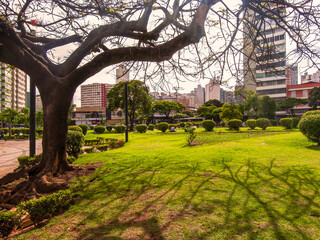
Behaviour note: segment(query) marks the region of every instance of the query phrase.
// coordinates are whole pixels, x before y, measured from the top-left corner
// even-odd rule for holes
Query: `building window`
[[[308,90],[303,90],[303,97],[308,97]]]
[[[291,98],[296,98],[296,91],[292,91],[291,94]]]

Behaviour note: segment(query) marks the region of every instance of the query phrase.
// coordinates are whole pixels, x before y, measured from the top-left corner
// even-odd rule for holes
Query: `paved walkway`
[[[0,140],[0,177],[1,177],[10,172],[11,172],[19,165],[17,159],[20,156],[25,155],[29,155],[29,140],[11,140],[3,141],[5,140]],[[36,140],[36,153],[38,154],[42,152],[42,145],[41,147],[42,140]]]

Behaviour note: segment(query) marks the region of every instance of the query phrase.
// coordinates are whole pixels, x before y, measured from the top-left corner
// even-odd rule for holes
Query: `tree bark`
[[[72,100],[74,92],[70,87],[64,85],[63,81],[54,81],[47,81],[50,85],[42,89],[39,89],[41,96],[43,107],[43,113],[44,127],[42,143],[42,159],[39,165],[36,166],[33,170],[29,172],[29,175],[36,175],[41,173],[41,175],[49,173],[56,175],[64,172],[73,169],[67,162],[66,157],[66,145],[68,126],[68,120],[69,110]]]

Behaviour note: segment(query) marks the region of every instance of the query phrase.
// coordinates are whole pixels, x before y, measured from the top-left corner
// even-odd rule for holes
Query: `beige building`
[[[0,70],[1,74],[0,78],[1,82],[0,112],[8,108],[12,108],[16,110],[20,110],[27,106],[27,74],[20,70],[21,69],[14,68],[6,64],[0,63]]]
[[[114,84],[94,83],[93,84],[83,85],[81,85],[81,107],[107,107],[106,96],[106,95],[110,89],[114,86]]]
[[[205,85],[205,102],[210,101],[208,100],[216,99],[220,101],[220,85],[215,79],[211,79],[209,83]]]

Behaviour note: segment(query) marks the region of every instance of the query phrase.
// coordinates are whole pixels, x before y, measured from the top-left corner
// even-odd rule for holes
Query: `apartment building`
[[[0,112],[8,108],[12,108],[16,110],[20,110],[25,107],[27,107],[27,76],[24,72],[19,69],[15,68],[3,63],[0,63],[0,70],[1,76],[0,74],[1,83]]]

